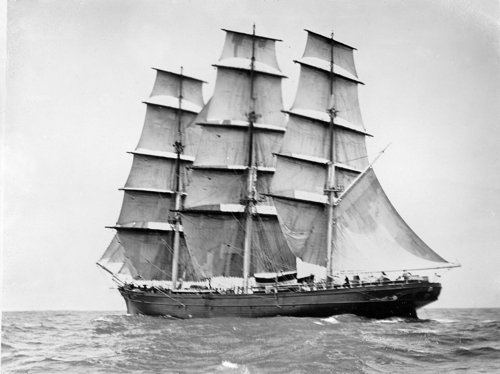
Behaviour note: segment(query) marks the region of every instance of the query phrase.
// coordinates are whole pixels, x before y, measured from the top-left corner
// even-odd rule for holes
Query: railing
[[[320,291],[325,290],[375,287],[395,285],[401,285],[411,283],[429,283],[428,277],[421,277],[417,279],[395,280],[379,280],[371,282],[352,280],[343,284],[335,284],[332,282],[312,282],[299,284],[287,285],[272,284],[255,286],[250,288],[250,293],[258,294],[267,293],[301,292]],[[118,288],[134,292],[143,292],[155,294],[244,294],[243,287],[225,288],[191,287],[193,288],[174,290],[156,286],[136,286],[132,284],[127,284]]]

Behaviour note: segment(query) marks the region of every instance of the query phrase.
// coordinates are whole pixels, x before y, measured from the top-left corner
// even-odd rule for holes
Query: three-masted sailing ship
[[[217,65],[217,76],[213,95],[205,105],[202,93],[203,81],[183,74],[158,69],[152,95],[145,102],[147,109],[142,135],[133,156],[133,166],[125,185],[123,206],[115,227],[116,235],[98,264],[112,275],[125,302],[129,313],[180,318],[298,316],[327,316],[344,313],[380,318],[395,316],[416,317],[416,309],[438,299],[442,285],[423,276],[410,275],[409,271],[454,267],[425,244],[402,219],[388,200],[369,163],[365,140],[368,135],[363,123],[358,100],[358,79],[353,56],[354,48],[328,37],[307,30],[307,43],[300,63],[300,75],[295,101],[289,110],[283,108],[282,81],[285,77],[277,62],[275,46],[280,40],[251,34],[227,30],[222,55]],[[404,271],[403,279],[392,280],[385,274]]]

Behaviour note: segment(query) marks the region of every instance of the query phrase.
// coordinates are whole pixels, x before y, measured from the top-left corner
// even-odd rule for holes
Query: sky
[[[442,275],[443,292],[433,307],[500,307],[500,6],[497,0],[405,0],[300,0],[273,1],[253,0],[163,0],[159,1],[105,0],[10,0],[7,4],[7,69],[3,93],[2,162],[2,310],[125,310],[125,305],[107,274],[95,265],[115,234],[104,226],[114,225],[121,209],[122,191],[133,160],[128,152],[135,149],[144,123],[145,101],[152,90],[155,74],[151,67],[180,71],[207,81],[204,96],[208,100],[216,78],[214,66],[222,51],[226,29],[250,33],[255,22],[257,34],[284,40],[276,46],[281,70],[289,77],[284,83],[285,109],[292,103],[299,70],[292,60],[302,57],[307,29],[329,36],[333,31],[336,39],[354,47],[358,75],[365,84],[359,88],[361,110],[367,131],[375,136],[369,142],[370,157],[391,142],[389,149],[375,164],[376,174],[394,206],[416,233],[443,258],[463,265]]]

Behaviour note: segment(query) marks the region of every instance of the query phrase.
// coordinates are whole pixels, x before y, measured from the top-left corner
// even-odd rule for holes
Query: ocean
[[[420,320],[397,318],[374,320],[348,315],[325,318],[300,318],[280,317],[264,319],[241,319],[233,318],[182,320],[127,315],[123,312],[83,312],[61,311],[3,312],[2,318],[1,373],[262,373],[446,373],[459,371],[465,373],[500,373],[500,309],[426,309],[419,311]]]

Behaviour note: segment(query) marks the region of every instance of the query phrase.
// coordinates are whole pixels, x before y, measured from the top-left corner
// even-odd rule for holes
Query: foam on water
[[[222,364],[223,367],[234,368],[238,368],[238,364],[232,363],[228,361],[223,361]]]

